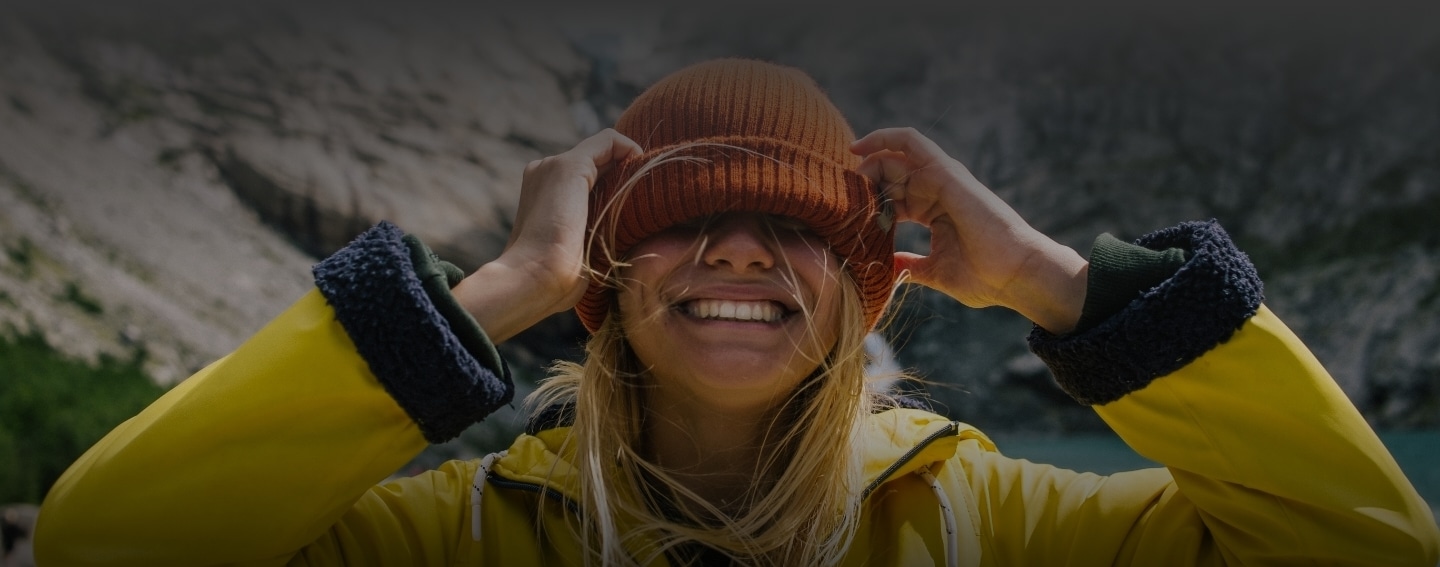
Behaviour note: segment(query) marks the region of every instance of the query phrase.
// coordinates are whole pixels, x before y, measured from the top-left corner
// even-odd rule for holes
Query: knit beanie
[[[611,258],[624,258],[633,246],[664,229],[690,220],[728,212],[770,213],[798,219],[827,243],[857,283],[867,328],[873,328],[887,304],[894,285],[892,216],[882,207],[875,183],[854,171],[862,159],[848,150],[856,137],[842,115],[811,78],[797,69],[752,60],[722,59],[697,64],[668,75],[642,93],[622,114],[614,128],[640,145],[645,153],[619,163],[598,180],[590,195],[587,234],[592,281],[575,310],[591,333],[601,327],[611,307],[615,290],[604,281],[611,278]],[[636,181],[617,199],[623,185],[638,174]],[[650,164],[658,157],[687,157]]]

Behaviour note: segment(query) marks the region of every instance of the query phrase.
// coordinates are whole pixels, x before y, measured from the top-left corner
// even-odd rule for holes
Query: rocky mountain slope
[[[563,149],[610,122],[642,86],[684,63],[719,55],[761,57],[803,67],[825,86],[859,132],[895,124],[919,127],[966,164],[1037,227],[1082,250],[1102,230],[1127,238],[1183,220],[1218,218],[1251,254],[1267,282],[1267,302],[1302,336],[1371,419],[1382,427],[1440,426],[1440,170],[1440,42],[1431,12],[1198,13],[1125,10],[946,11],[858,16],[844,11],[759,19],[741,11],[677,12],[657,8],[558,14],[498,13],[461,5],[253,4],[219,7],[202,3],[144,2],[121,9],[97,3],[17,7],[0,22],[0,322],[7,333],[41,333],[58,348],[81,357],[144,355],[155,379],[170,384],[228,351],[307,289],[309,265],[380,218],[395,222],[469,270],[503,246],[525,162]],[[989,428],[1058,431],[1095,428],[1095,417],[1060,394],[1020,340],[1029,325],[1008,312],[967,310],[924,291],[912,291],[887,333],[898,345],[900,360],[932,381],[931,395],[954,416]],[[553,357],[573,356],[580,334],[573,318],[557,317],[506,347],[527,377]],[[923,236],[911,230],[906,245],[923,249]]]

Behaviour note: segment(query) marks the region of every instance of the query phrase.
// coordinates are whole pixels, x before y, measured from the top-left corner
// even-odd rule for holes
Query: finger
[[[924,164],[949,156],[934,142],[914,128],[905,127],[903,128],[887,128],[874,131],[853,143],[850,150],[858,155],[866,156],[882,150],[889,150],[904,153],[917,163]]]
[[[906,177],[912,168],[910,162],[903,153],[886,150],[882,150],[865,156],[856,171],[878,183],[901,181]]]
[[[583,140],[569,150],[557,155],[529,162],[523,172],[520,201],[512,229],[506,245],[507,249],[529,232],[534,208],[543,204],[549,204],[547,217],[560,218],[567,215],[581,219],[577,226],[583,226],[586,200],[575,192],[591,190],[601,174],[613,164],[629,157],[641,155],[644,151],[634,141],[612,129],[606,129]],[[553,207],[557,202],[569,207]]]
[[[924,256],[910,252],[898,251],[894,253],[894,265],[896,273],[906,273],[910,282],[916,283],[931,288],[931,263],[928,256]]]
[[[931,219],[921,214],[913,214],[909,201],[896,199],[892,201],[891,205],[895,216],[894,220],[898,223],[914,223],[927,228],[930,228]],[[924,211],[921,207],[919,210]]]
[[[625,159],[643,154],[643,149],[634,141],[613,129],[607,128],[583,141],[572,150],[590,159],[598,173],[602,173],[615,163]]]
[[[915,222],[928,226],[930,219],[928,215],[933,216],[933,210],[925,204],[926,199],[921,198],[922,203],[912,203],[912,197],[917,196],[917,191],[924,193],[925,189],[912,187],[912,180],[916,172],[913,164],[905,154],[888,150],[882,150],[866,157],[857,169],[858,172],[874,180],[880,188],[881,194],[891,201],[898,222]]]
[[[868,155],[855,170],[870,179],[880,186],[883,195],[891,199],[901,201],[905,200],[905,188],[913,169],[911,161],[902,153],[885,150]]]

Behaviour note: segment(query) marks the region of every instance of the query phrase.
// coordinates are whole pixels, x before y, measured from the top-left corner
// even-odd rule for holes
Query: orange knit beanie
[[[795,218],[812,228],[843,262],[858,286],[868,329],[874,326],[887,304],[894,284],[892,216],[881,207],[875,183],[854,171],[862,160],[848,150],[856,137],[844,118],[812,79],[797,69],[752,60],[722,59],[694,65],[669,75],[642,93],[620,117],[614,128],[640,145],[646,153],[617,165],[598,180],[591,194],[587,236],[590,266],[596,274],[576,308],[581,322],[594,333],[610,311],[614,291],[602,278],[609,279],[610,257],[623,258],[633,246],[666,228],[696,218],[727,212],[763,212]],[[655,158],[684,144],[705,144],[684,149],[677,155],[700,159],[669,160],[644,172],[621,199],[615,197],[624,184]]]

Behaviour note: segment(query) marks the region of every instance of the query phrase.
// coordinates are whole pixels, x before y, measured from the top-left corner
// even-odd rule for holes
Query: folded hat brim
[[[894,280],[892,224],[875,183],[854,170],[853,164],[841,164],[797,145],[771,138],[725,137],[703,139],[677,146],[657,148],[619,163],[600,178],[591,192],[587,235],[589,265],[595,275],[576,309],[581,321],[593,333],[607,317],[613,293],[608,283],[613,259],[623,258],[633,246],[667,228],[694,219],[732,212],[761,212],[793,218],[809,226],[844,263],[861,291],[868,327],[873,326],[888,300]]]

